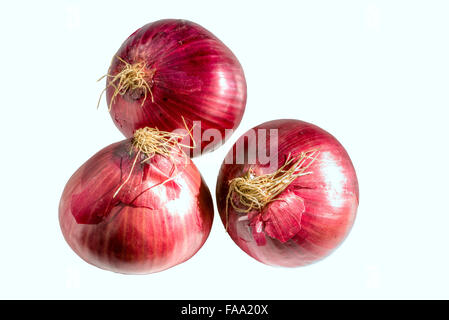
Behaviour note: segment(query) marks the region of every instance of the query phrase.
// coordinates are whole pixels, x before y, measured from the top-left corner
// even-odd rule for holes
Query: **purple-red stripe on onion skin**
[[[158,272],[174,266],[189,259],[202,247],[210,232],[213,219],[213,204],[209,190],[196,167],[191,160],[182,154],[173,153],[170,159],[160,155],[155,155],[145,162],[146,155],[140,154],[133,168],[136,152],[130,154],[132,138],[111,145],[98,152],[80,167],[69,180],[63,192],[59,207],[59,219],[62,232],[70,247],[85,261],[103,269],[126,274],[144,274]]]
[[[188,152],[194,156],[201,152],[209,151],[218,147],[230,135],[225,135],[225,129],[236,129],[242,118],[246,103],[246,82],[243,70],[235,55],[216,37],[210,32],[197,24],[186,20],[166,19],[147,24],[133,33],[122,45],[114,57],[108,72],[107,83],[111,83],[114,77],[122,71],[126,64],[143,66],[144,78],[151,92],[144,86],[138,89],[129,89],[122,95],[118,94],[113,98],[119,80],[112,85],[107,86],[106,95],[111,117],[118,128],[127,138],[132,137],[135,130],[146,126],[169,132],[181,128],[192,128],[195,121],[201,121],[201,134],[208,129],[214,129],[221,133],[222,141],[202,141],[201,137],[195,137],[196,149]]]
[[[275,266],[294,267],[305,266],[326,257],[340,245],[351,229],[355,219],[359,200],[358,182],[353,165],[345,149],[331,134],[312,124],[297,120],[284,119],[266,122],[254,128],[256,135],[243,135],[228,153],[228,160],[233,154],[234,164],[223,163],[219,173],[216,190],[217,204],[222,221],[234,242],[250,256],[263,263]],[[226,204],[231,180],[245,175],[251,167],[255,176],[271,174],[284,164],[290,153],[293,158],[317,149],[319,153],[307,169],[308,174],[295,178],[284,191],[277,196],[275,201],[269,203],[261,210],[251,210],[248,214],[237,212],[235,208],[228,204],[228,214],[226,214]],[[278,167],[273,169],[269,164],[262,165],[257,157],[256,164],[249,164],[248,145],[257,146],[257,152],[260,147],[257,133],[259,129],[267,129],[267,136],[270,129],[278,129],[277,157]],[[245,164],[235,164],[237,146],[243,139],[248,142],[244,144]],[[267,149],[262,151],[263,155],[270,147],[270,139],[260,144]],[[237,203],[239,198],[233,195],[232,202]]]

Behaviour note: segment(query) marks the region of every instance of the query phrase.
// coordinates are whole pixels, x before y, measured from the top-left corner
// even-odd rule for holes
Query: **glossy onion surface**
[[[208,129],[217,129],[224,141],[226,129],[235,129],[239,124],[243,115],[246,103],[246,82],[241,65],[232,52],[214,35],[199,25],[189,21],[173,19],[169,20],[160,20],[146,25],[136,31],[126,40],[113,58],[108,75],[115,76],[123,69],[124,64],[117,56],[132,65],[138,63],[144,63],[145,78],[152,91],[154,103],[149,95],[145,98],[142,90],[129,90],[125,95],[119,95],[110,103],[115,90],[114,86],[108,86],[106,93],[107,101],[112,119],[121,132],[128,138],[132,137],[135,130],[147,126],[170,132],[176,129],[185,128],[182,118],[183,116],[189,129],[193,126],[193,121],[202,121],[195,126],[201,129],[201,134]],[[201,137],[195,137],[197,149],[204,152],[218,147],[221,141],[213,138],[201,139]]]
[[[145,156],[141,155],[131,171],[137,153],[130,155],[131,138],[111,145],[98,152],[79,168],[69,180],[63,192],[59,207],[59,219],[62,232],[70,247],[85,261],[98,267],[120,273],[143,274],[161,271],[188,260],[200,249],[208,237],[213,219],[213,205],[209,190],[196,167],[191,160],[179,154],[170,159],[157,155],[142,164]],[[120,191],[113,197],[122,184]],[[129,180],[124,184],[130,173]]]
[[[278,200],[270,203],[261,211],[252,211],[246,216],[229,206],[228,233],[237,245],[248,254],[259,261],[269,265],[291,267],[304,266],[319,260],[328,255],[343,241],[352,227],[357,211],[359,194],[357,177],[351,161],[343,146],[330,134],[315,125],[297,120],[284,119],[267,122],[252,129],[257,133],[258,129],[267,129],[267,136],[270,129],[278,129],[278,143],[269,140],[260,144],[256,135],[245,138],[244,134],[227,155],[235,157],[233,164],[223,163],[218,178],[216,191],[218,208],[222,221],[226,226],[226,199],[231,179],[245,175],[251,167],[256,175],[273,173],[285,163],[286,159],[290,153],[294,157],[311,150],[320,150],[318,155],[307,171],[312,173],[298,177],[277,197]],[[273,169],[267,164],[262,165],[257,157],[257,164],[248,164],[248,145],[270,149],[270,143],[276,143],[278,166]],[[249,139],[244,148],[245,164],[235,164],[237,145],[242,139]]]

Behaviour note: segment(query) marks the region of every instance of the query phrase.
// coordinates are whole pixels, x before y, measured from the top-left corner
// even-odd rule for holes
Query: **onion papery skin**
[[[123,95],[119,95],[111,102],[115,89],[112,85],[106,88],[106,97],[112,119],[120,131],[129,139],[137,129],[148,126],[171,132],[176,129],[185,129],[183,117],[189,129],[193,127],[195,121],[201,121],[201,136],[195,137],[196,149],[189,152],[191,156],[210,151],[220,146],[230,135],[225,135],[225,129],[236,129],[242,118],[246,104],[247,90],[243,69],[234,54],[216,37],[198,24],[186,20],[166,19],[147,24],[133,33],[122,45],[114,57],[108,72],[110,76],[115,76],[123,69],[124,63],[117,58],[118,56],[130,64],[144,63],[147,75],[146,79],[152,91],[154,103],[149,95],[145,98],[142,92],[129,91]],[[206,129],[214,129],[221,133],[221,141],[213,139],[202,141],[201,137]]]
[[[140,154],[129,180],[123,184],[129,173],[137,152],[130,153],[132,141],[128,139],[111,145],[98,152],[80,167],[69,180],[64,189],[59,206],[59,222],[64,237],[72,249],[85,261],[100,268],[120,273],[131,274],[145,274],[157,272],[170,268],[191,258],[202,246],[209,235],[213,219],[213,204],[209,190],[196,167],[190,159],[181,155],[175,155],[171,160],[163,156],[155,155],[144,163],[140,161],[146,158]],[[113,197],[118,188],[123,183],[122,189]],[[173,177],[169,182],[167,177]]]
[[[278,129],[277,160],[280,168],[289,154],[295,156],[318,148],[319,153],[316,159],[307,170],[313,173],[295,179],[277,198],[278,200],[267,205],[262,212],[250,212],[248,221],[243,213],[239,213],[230,205],[228,211],[228,233],[235,243],[250,256],[263,263],[274,266],[293,267],[304,266],[315,262],[327,256],[340,245],[351,229],[355,219],[359,200],[359,191],[357,177],[352,163],[345,149],[331,134],[312,124],[298,120],[282,119],[264,123],[251,130],[266,129]],[[223,223],[226,227],[226,199],[229,189],[229,182],[234,178],[243,176],[251,167],[257,175],[268,174],[277,171],[267,164],[262,165],[257,157],[255,164],[248,164],[248,145],[260,147],[256,136],[247,138],[244,134],[229,152],[236,159],[236,145],[243,139],[249,142],[244,145],[245,159],[244,164],[223,163],[218,176],[216,193],[218,210]],[[267,228],[275,229],[265,221],[265,229],[260,233],[256,233],[254,225],[267,215],[281,214],[283,221],[294,222],[291,218],[293,216],[300,221],[297,230],[294,225],[285,225],[278,221],[277,227],[286,235],[294,229],[294,235],[287,240],[281,237],[270,237],[267,233]],[[263,144],[269,151],[270,140]]]

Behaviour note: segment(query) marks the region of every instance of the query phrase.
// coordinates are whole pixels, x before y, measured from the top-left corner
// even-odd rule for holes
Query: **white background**
[[[182,1],[128,1],[3,1],[0,10],[1,119],[0,128],[2,137],[0,231],[0,298],[244,299],[335,299],[449,298],[449,248],[448,127],[449,79],[449,1],[443,1]],[[308,267],[288,269],[265,266],[249,257],[230,240],[216,214],[211,234],[203,248],[190,261],[160,273],[143,276],[126,276],[101,270],[82,261],[65,243],[58,222],[58,202],[64,186],[73,172],[99,149],[123,138],[110,119],[104,99],[98,111],[95,104],[104,84],[95,80],[106,72],[112,56],[129,34],[144,24],[163,18],[183,18],[197,22],[211,31],[233,50],[244,68],[248,85],[247,109],[240,127],[224,147],[195,161],[214,195],[219,166],[230,146],[245,131],[262,122],[279,118],[295,118],[314,123],[335,135],[346,148],[357,170],[361,195],[358,216],[352,232],[340,248],[328,258]]]

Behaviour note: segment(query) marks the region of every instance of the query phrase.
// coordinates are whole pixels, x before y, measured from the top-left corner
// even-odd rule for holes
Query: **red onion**
[[[200,249],[208,237],[213,219],[213,205],[209,190],[192,161],[179,151],[170,150],[165,155],[146,150],[136,145],[135,138],[115,143],[101,150],[80,167],[69,180],[62,195],[59,208],[59,220],[64,237],[73,250],[87,262],[104,269],[122,273],[139,274],[158,272],[188,260]]]
[[[343,146],[330,134],[315,125],[297,120],[276,120],[261,124],[249,131],[238,140],[229,153],[222,166],[217,181],[217,203],[221,218],[230,236],[239,247],[252,257],[268,265],[291,267],[302,266],[312,263],[330,254],[344,239],[352,227],[357,211],[359,195],[357,177],[351,161]],[[270,161],[261,161],[262,157],[269,154]],[[267,139],[263,138],[265,133],[271,138]]]
[[[193,127],[196,120],[198,135],[194,133],[196,147],[193,151],[193,156],[220,146],[222,139],[201,139],[203,133],[210,128],[219,132],[221,137],[228,138],[225,134],[225,129],[235,129],[239,124],[243,115],[246,103],[246,82],[241,65],[232,52],[214,35],[199,25],[189,21],[168,19],[150,23],[137,30],[126,40],[113,58],[107,77],[106,97],[112,119],[121,132],[127,137],[132,137],[135,130],[147,126],[170,132],[176,129],[184,127],[183,116],[188,127]]]

